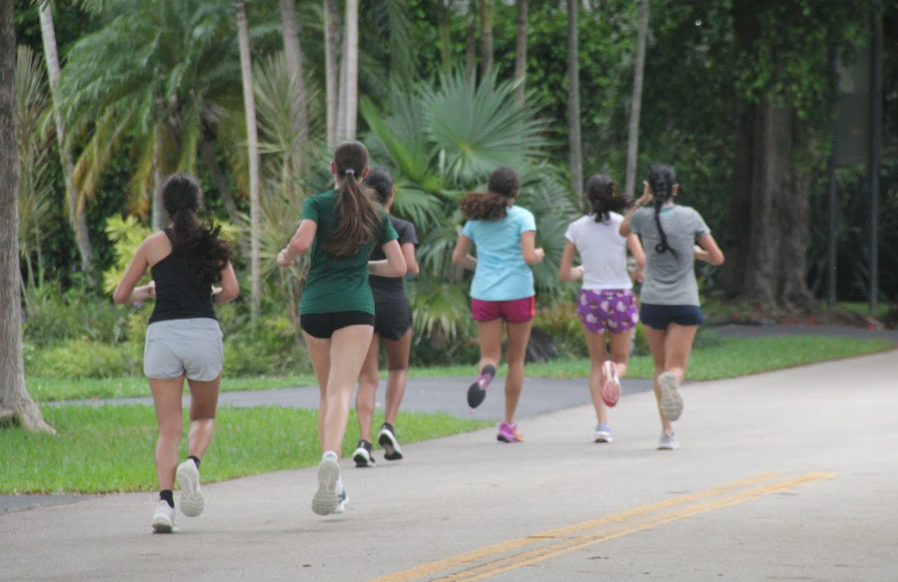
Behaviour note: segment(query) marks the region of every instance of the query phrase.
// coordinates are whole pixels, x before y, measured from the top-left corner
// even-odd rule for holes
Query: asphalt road
[[[589,439],[595,418],[589,404],[527,416],[519,424],[528,441],[513,446],[496,443],[493,429],[405,446],[406,460],[361,471],[344,461],[344,481],[352,499],[345,515],[320,518],[308,507],[315,488],[315,469],[279,472],[204,486],[207,510],[198,519],[179,518],[180,534],[152,536],[149,525],[155,494],[116,494],[0,515],[0,581],[116,581],[175,579],[198,581],[279,580],[408,582],[421,580],[515,582],[622,580],[721,581],[793,580],[894,582],[898,577],[898,434],[894,411],[898,408],[898,352],[890,352],[725,381],[690,384],[683,388],[685,411],[676,431],[683,448],[672,452],[654,450],[661,429],[651,393],[629,392],[613,411],[614,444],[598,446]],[[540,390],[542,381],[530,380],[524,398]],[[484,404],[502,404],[497,390]]]

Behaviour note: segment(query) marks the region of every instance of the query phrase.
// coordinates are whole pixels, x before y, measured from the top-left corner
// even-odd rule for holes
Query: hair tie
[[[354,170],[350,168],[351,169],[346,169],[344,172],[345,175],[353,175],[355,174]]]

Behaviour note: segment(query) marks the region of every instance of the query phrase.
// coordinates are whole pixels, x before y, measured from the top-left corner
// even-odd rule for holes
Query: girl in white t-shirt
[[[578,302],[578,314],[582,323],[591,362],[589,383],[598,421],[593,437],[595,442],[612,442],[606,407],[615,406],[620,396],[620,378],[626,374],[632,331],[638,321],[638,312],[630,278],[627,271],[627,247],[636,259],[637,266],[633,274],[634,279],[641,280],[645,262],[645,256],[637,235],[621,236],[618,229],[624,217],[617,212],[626,208],[632,203],[626,198],[614,194],[614,181],[603,175],[593,175],[587,182],[584,197],[588,202],[591,212],[570,224],[565,234],[566,242],[560,265],[560,278],[564,281],[583,279]],[[611,355],[609,360],[606,346],[606,332],[610,334]],[[573,268],[574,254],[579,253],[582,264]]]

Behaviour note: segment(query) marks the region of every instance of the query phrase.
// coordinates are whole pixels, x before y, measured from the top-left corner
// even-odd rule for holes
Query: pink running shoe
[[[523,442],[524,438],[517,430],[517,424],[509,424],[505,422],[502,422],[497,435],[497,440],[501,442],[512,443]]]
[[[603,369],[604,382],[601,393],[602,400],[608,407],[614,407],[617,403],[619,399],[621,391],[620,381],[616,369],[616,365],[609,360],[604,362]]]

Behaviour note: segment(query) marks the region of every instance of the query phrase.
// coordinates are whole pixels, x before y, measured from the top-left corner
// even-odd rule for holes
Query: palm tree
[[[635,195],[635,179],[638,149],[640,113],[641,109],[647,33],[649,9],[649,0],[640,0],[640,13],[637,37],[637,46],[636,59],[634,65],[634,74],[633,91],[628,132],[628,146],[625,185],[625,194],[630,195]]]
[[[528,10],[529,4],[528,0],[516,0],[516,42],[515,59],[514,78],[517,84],[516,97],[519,106],[523,106],[525,98],[525,85],[527,53],[528,15]]]
[[[340,84],[338,78],[339,73],[338,56],[339,17],[336,0],[324,0],[325,64],[326,105],[327,117],[327,142],[330,149],[335,148],[337,139],[337,122],[339,103],[339,88]]]
[[[346,11],[344,44],[341,65],[341,73],[339,99],[339,110],[337,122],[337,141],[355,140],[357,131],[358,100],[359,26],[359,0],[346,0]]]
[[[492,70],[493,64],[493,43],[492,0],[480,0],[481,32],[481,76],[485,77]]]
[[[578,25],[578,13],[579,3],[575,0],[567,0],[568,28],[568,66],[569,98],[568,102],[571,184],[571,190],[577,196],[583,190],[582,149],[580,123],[579,66]]]
[[[83,204],[79,204],[78,194],[74,187],[72,179],[73,169],[73,161],[70,149],[65,139],[66,134],[64,122],[59,104],[59,80],[61,74],[51,0],[41,0],[39,8],[43,48],[51,92],[58,147],[66,188],[66,203],[69,221],[73,229],[82,264],[90,280],[93,276],[91,268],[92,248]]]
[[[167,221],[159,201],[163,177],[177,170],[195,172],[199,144],[207,133],[212,133],[224,112],[224,105],[238,95],[236,47],[232,41],[234,24],[225,7],[224,0],[159,0],[152,2],[109,2],[105,9],[106,24],[98,31],[82,38],[70,50],[60,85],[62,104],[68,124],[67,143],[86,143],[75,167],[73,181],[79,192],[78,206],[94,195],[112,155],[123,147],[127,137],[133,171],[129,185],[130,205],[133,212],[144,214],[149,206],[145,193],[152,191],[154,227],[161,228]]]
[[[40,410],[31,398],[26,387],[21,324],[21,304],[19,284],[20,277],[18,245],[18,216],[16,195],[19,175],[18,171],[16,139],[16,93],[14,81],[16,65],[16,47],[13,8],[13,2],[0,2],[0,184],[4,185],[0,190],[0,428],[18,423],[28,430],[55,432],[44,420]]]
[[[25,262],[29,286],[42,286],[44,270],[42,245],[46,223],[50,220],[53,191],[50,176],[50,165],[49,152],[41,131],[43,122],[52,109],[40,63],[31,49],[25,46],[19,46],[17,54],[17,65],[15,73],[15,84],[17,99],[17,118],[18,132],[17,147],[20,176],[18,187],[19,237],[20,253]],[[37,265],[32,264],[35,258]]]
[[[295,100],[299,108],[299,116],[293,129],[298,135],[300,141],[303,145],[308,139],[307,112],[305,82],[303,70],[303,56],[299,40],[295,0],[280,0],[283,25],[283,32],[286,58],[294,80]],[[303,168],[299,157],[296,161],[299,171]]]
[[[258,137],[250,47],[249,32],[244,4],[241,0],[237,0],[235,4],[239,42],[241,70],[248,143],[250,192],[251,272],[251,309],[253,325],[257,325],[261,304],[261,286],[259,230],[260,200]]]

